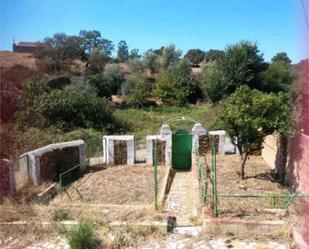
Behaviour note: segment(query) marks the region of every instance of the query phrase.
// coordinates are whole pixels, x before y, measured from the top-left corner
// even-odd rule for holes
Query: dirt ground
[[[245,180],[240,179],[238,172],[240,163],[239,156],[233,155],[226,155],[224,156],[217,156],[217,185],[218,195],[234,194],[249,195],[286,195],[290,193],[286,188],[281,185],[272,177],[271,170],[264,161],[261,156],[250,156],[245,167]],[[268,209],[272,208],[272,198],[233,198],[219,197],[219,211],[221,216],[237,216],[241,217],[253,214],[257,216],[261,214],[263,209]],[[285,203],[285,198],[279,198],[275,200],[277,208]],[[207,161],[210,168],[211,157],[207,155]],[[211,193],[211,185],[209,181],[209,187],[208,192]],[[275,215],[270,214],[270,217]],[[265,214],[262,216],[266,218]]]
[[[54,198],[51,204],[76,203],[86,203],[128,205],[150,205],[154,200],[154,176],[153,167],[141,166],[114,166],[105,168],[101,167],[93,168],[81,178],[60,194]],[[162,166],[158,168],[158,180],[159,191],[164,176],[165,168]]]

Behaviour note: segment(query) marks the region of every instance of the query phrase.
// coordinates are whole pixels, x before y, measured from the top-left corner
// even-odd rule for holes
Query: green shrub
[[[97,248],[98,245],[95,233],[95,230],[93,225],[89,223],[85,222],[82,222],[78,224],[78,226],[71,231],[69,233],[68,238],[71,249],[92,249]]]
[[[114,124],[113,115],[113,108],[109,101],[104,98],[100,98],[90,93],[81,93],[76,91],[62,90],[55,90],[50,93],[41,96],[39,105],[37,111],[42,114],[46,121],[46,126],[56,126],[64,130],[71,130],[77,127],[84,128],[92,128],[100,130],[111,130]]]

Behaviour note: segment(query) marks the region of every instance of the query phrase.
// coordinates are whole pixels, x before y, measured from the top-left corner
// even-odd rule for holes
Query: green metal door
[[[174,169],[179,170],[190,170],[191,168],[191,163],[192,143],[192,135],[188,133],[185,129],[179,129],[181,130],[177,130],[175,134],[173,134],[172,139],[172,165]]]

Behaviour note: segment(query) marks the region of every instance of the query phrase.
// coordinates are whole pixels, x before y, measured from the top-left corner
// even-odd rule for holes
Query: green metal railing
[[[74,166],[71,168],[59,174],[59,184],[62,189],[65,186],[63,185],[67,185],[67,182],[64,181],[64,176],[68,175],[70,173],[74,170],[78,168],[79,169],[78,172],[79,177],[81,173],[80,170],[80,166],[81,166],[79,163],[78,165]],[[72,179],[69,180],[72,181]]]
[[[208,174],[208,170],[204,168],[207,166],[206,159],[205,160],[205,167],[203,167],[199,153],[199,148],[196,149],[196,153],[198,165],[198,173],[200,184],[200,188],[202,203],[206,204],[210,201],[212,212],[214,216],[218,216],[219,212],[218,199],[231,198],[243,198],[250,199],[248,198],[258,199],[260,198],[269,199],[271,203],[271,208],[288,209],[294,201],[298,198],[309,198],[309,196],[305,195],[300,192],[296,192],[292,194],[285,194],[287,195],[279,194],[278,195],[272,194],[268,195],[256,194],[219,194],[217,188],[217,170],[216,166],[217,161],[216,156],[216,151],[215,144],[210,139],[211,147],[211,168],[210,177]],[[211,192],[209,192],[208,185],[209,181],[211,185]]]

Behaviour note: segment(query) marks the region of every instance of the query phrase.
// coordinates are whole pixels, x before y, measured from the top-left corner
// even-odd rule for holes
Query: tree
[[[82,41],[79,37],[73,36],[68,36],[63,33],[57,33],[51,38],[45,38],[36,55],[40,59],[44,61],[40,66],[44,66],[46,70],[51,71],[56,71],[67,70],[72,60],[76,59],[81,57],[82,52],[81,45]]]
[[[273,63],[280,62],[278,63],[283,63],[285,65],[291,65],[291,61],[286,52],[279,52],[281,53],[277,53],[274,57],[273,56],[271,60]]]
[[[227,86],[225,82],[224,83],[224,78],[222,72],[218,66],[216,61],[211,61],[206,64],[202,69],[201,76],[202,88],[204,96],[207,100],[208,101],[212,103],[215,103],[221,100],[226,94],[226,90]]]
[[[144,66],[143,61],[136,57],[135,58],[131,58],[128,60],[128,64],[131,72],[136,73],[140,73],[144,71],[145,65]]]
[[[113,49],[113,45],[111,41],[101,37],[101,33],[98,31],[87,31],[83,30],[79,32],[79,36],[68,36],[63,33],[56,33],[53,37],[49,38],[50,37],[45,38],[37,53],[37,57],[42,60],[41,66],[45,67],[49,71],[55,71],[68,70],[70,65],[74,59],[80,59],[88,62],[89,58],[94,54],[105,58],[109,58]],[[87,62],[87,67],[89,64]]]
[[[103,72],[105,66],[109,59],[106,55],[107,54],[102,53],[99,49],[95,48],[94,47],[91,51],[89,57],[88,55],[88,60],[86,72],[89,74],[95,74]]]
[[[102,97],[110,98],[111,95],[116,94],[124,80],[124,76],[120,71],[118,67],[119,66],[114,65],[114,66],[104,69],[106,70],[102,73],[97,74],[93,75],[90,75],[87,80],[87,83],[95,89],[97,96]]]
[[[204,60],[205,56],[205,52],[199,49],[191,49],[186,53],[185,58],[189,59],[189,60],[192,64],[193,66],[197,66]]]
[[[120,62],[124,62],[128,60],[129,56],[128,46],[127,45],[126,41],[122,40],[118,43],[118,47],[117,56],[120,61]]]
[[[145,66],[145,68],[149,69],[150,73],[153,74],[159,71],[160,66],[159,61],[159,57],[155,52],[154,54],[153,50],[149,50],[145,53],[143,61]]]
[[[263,90],[268,92],[272,92],[287,91],[288,89],[292,84],[294,77],[292,69],[288,64],[276,61],[276,62],[271,63],[268,67],[263,73],[262,71],[263,86]]]
[[[171,65],[167,70],[163,70],[158,74],[155,86],[154,92],[155,96],[161,99],[165,104],[182,106],[187,104],[188,102],[192,103],[196,102],[197,99],[202,97],[199,82],[192,77],[190,73],[191,69],[190,61],[184,59],[175,65]]]
[[[205,55],[204,57],[206,62],[216,61],[223,57],[225,52],[221,50],[211,49],[206,52],[205,51]]]
[[[244,41],[228,46],[223,57],[218,60],[218,65],[222,71],[224,81],[227,86],[227,92],[230,93],[234,92],[238,86],[243,85],[247,85],[253,88],[259,89],[261,86],[261,81],[260,76],[261,72],[265,69],[265,65],[263,57],[255,43],[251,43],[247,41]]]
[[[217,127],[226,130],[228,134],[232,139],[232,143],[238,148],[241,160],[240,169],[240,176],[243,180],[245,176],[245,164],[249,154],[253,152],[253,144],[261,145],[265,136],[271,134],[276,130],[280,135],[288,132],[290,125],[291,110],[287,94],[280,93],[278,94],[269,94],[261,92],[257,90],[252,90],[247,86],[241,86],[223,102],[218,110],[216,119]]]
[[[176,64],[180,59],[180,57],[182,53],[182,51],[178,49],[175,48],[177,47],[173,44],[170,45],[165,47],[164,47],[162,51],[162,55],[161,55],[157,58],[159,58],[160,67],[164,69],[166,69],[171,65]]]
[[[125,83],[126,87],[125,91],[127,95],[126,95],[125,99],[128,104],[133,106],[135,107],[142,108],[143,106],[146,102],[149,95],[147,91],[146,84],[145,80],[140,76],[136,75],[131,75],[126,81]]]
[[[130,51],[129,58],[132,59],[139,58],[142,56],[139,54],[139,50],[137,49],[133,49]]]
[[[113,52],[114,47],[111,41],[107,39],[103,38],[100,32],[96,30],[91,31],[81,30],[79,34],[79,35],[82,39],[82,47],[84,52],[89,55],[93,49],[96,49],[106,56],[111,56],[112,50]],[[84,58],[87,59],[87,56]]]

